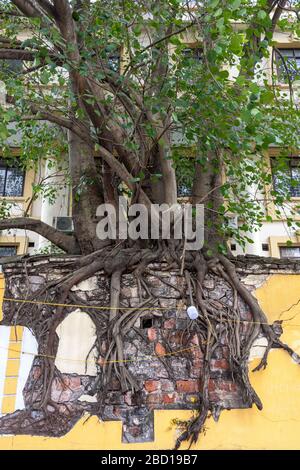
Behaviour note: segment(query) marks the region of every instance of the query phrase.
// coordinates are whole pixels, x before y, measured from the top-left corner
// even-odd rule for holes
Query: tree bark
[[[80,252],[78,244],[75,236],[66,234],[57,230],[49,225],[39,220],[25,217],[17,217],[8,219],[0,220],[0,230],[18,229],[22,229],[32,231],[41,235],[51,242],[53,243],[63,250],[70,254],[79,254]]]

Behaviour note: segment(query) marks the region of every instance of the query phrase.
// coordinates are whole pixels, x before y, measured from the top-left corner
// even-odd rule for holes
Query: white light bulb
[[[190,319],[193,320],[197,319],[199,315],[198,311],[196,307],[192,305],[187,308],[187,314]]]

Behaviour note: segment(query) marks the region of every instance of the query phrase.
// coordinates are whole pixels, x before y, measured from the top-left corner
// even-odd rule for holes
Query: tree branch
[[[51,3],[47,0],[37,0],[38,3],[41,8],[45,11],[47,15],[55,19],[57,18],[57,14],[55,9]]]
[[[9,60],[18,60],[33,61],[36,55],[32,52],[27,50],[19,49],[1,48],[0,46],[0,59]]]
[[[71,254],[75,254],[79,253],[77,242],[75,236],[66,234],[57,230],[49,225],[39,220],[25,217],[16,217],[18,218],[6,219],[0,220],[0,230],[19,229],[24,229],[32,231],[44,237],[48,240],[53,243],[66,252]]]
[[[273,33],[274,31],[282,13],[287,3],[287,0],[283,0],[281,1],[279,0],[278,4],[276,8],[272,17],[272,29]]]
[[[24,14],[28,17],[33,18],[40,17],[38,18],[43,18],[42,14],[35,6],[30,0],[12,0],[12,3]]]

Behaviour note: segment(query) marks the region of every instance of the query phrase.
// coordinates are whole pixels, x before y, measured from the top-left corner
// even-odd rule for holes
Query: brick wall
[[[188,319],[186,312],[187,305],[185,280],[178,271],[166,272],[161,265],[151,265],[146,278],[148,287],[159,297],[159,303],[137,321],[126,337],[124,347],[124,357],[128,360],[127,366],[139,385],[140,391],[122,393],[118,381],[114,378],[106,397],[101,418],[107,420],[123,420],[123,442],[139,442],[153,439],[153,409],[194,409],[199,402],[200,396],[203,354],[199,345],[199,339],[193,330],[193,322]],[[3,268],[6,281],[5,298],[26,299],[41,285],[69,272],[71,268],[71,264],[76,258],[66,257],[35,257],[25,262],[21,259],[12,264],[5,264]],[[96,377],[83,374],[75,374],[71,372],[62,374],[52,382],[51,397],[57,408],[49,406],[49,413],[58,411],[67,416],[71,409],[73,414],[68,426],[64,427],[64,432],[68,431],[85,411],[94,413],[98,396],[88,395]],[[209,393],[212,415],[217,419],[221,409],[246,408],[249,404],[232,376],[228,361],[228,349],[225,336],[220,345],[214,352],[211,363],[211,376],[209,384]],[[295,262],[251,257],[240,258],[235,259],[237,269],[244,284],[250,291],[263,284],[269,275],[280,273],[300,273],[300,264]],[[102,272],[75,287],[76,295],[83,305],[109,305],[109,292],[107,279]],[[233,299],[231,290],[227,284],[219,278],[209,274],[205,281],[205,295],[214,300],[216,308],[221,299],[231,303]],[[42,384],[41,363],[42,359],[36,356],[23,393],[26,407],[29,408],[40,392],[38,384]],[[129,273],[122,277],[121,303],[123,307],[136,307],[139,302],[139,290],[136,279]],[[12,310],[10,302],[4,302],[3,310],[4,314],[3,324],[10,325],[16,322],[20,325],[30,327],[30,317],[28,307],[21,316],[19,309]],[[38,427],[29,428],[29,433],[57,435],[54,428],[52,433],[43,424],[38,412],[34,412],[40,423]],[[100,355],[96,358],[98,373],[101,373],[101,365],[104,359],[107,346],[104,341],[100,346]],[[251,320],[252,316],[247,307],[239,300],[242,319]],[[0,433],[10,432],[3,419],[0,422]],[[48,315],[55,314],[55,308],[48,310]],[[66,311],[73,312],[75,307],[69,307]],[[88,310],[82,306],[82,311]]]

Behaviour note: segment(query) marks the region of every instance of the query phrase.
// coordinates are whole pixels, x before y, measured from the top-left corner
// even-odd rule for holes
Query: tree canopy
[[[291,56],[277,46],[275,34],[285,32],[295,41],[300,41],[299,2],[290,0],[211,0],[195,1],[163,0],[1,0],[0,5],[0,78],[7,97],[0,102],[0,135],[3,158],[9,161],[16,158],[11,150],[12,142],[19,141],[19,165],[26,169],[50,165],[54,174],[61,171],[72,190],[72,214],[75,232],[69,235],[28,216],[28,212],[17,218],[10,217],[8,202],[2,199],[0,229],[23,228],[37,232],[68,253],[83,255],[71,259],[69,265],[71,272],[31,293],[34,305],[24,305],[22,315],[8,307],[10,322],[22,322],[38,337],[42,375],[39,390],[28,409],[0,419],[8,433],[21,432],[20,423],[29,416],[33,431],[36,418],[31,411],[39,409],[48,424],[60,416],[56,409],[49,420],[52,381],[61,375],[54,366],[58,343],[56,329],[78,299],[71,287],[103,270],[110,279],[110,306],[101,305],[105,312],[94,314],[85,306],[96,326],[98,352],[105,350],[105,359],[94,384],[97,401],[93,412],[101,417],[105,398],[114,376],[123,391],[139,391],[139,385],[124,364],[123,340],[150,303],[156,307],[161,300],[143,276],[148,263],[165,261],[170,271],[175,265],[188,293],[179,292],[184,303],[198,309],[199,315],[186,329],[197,336],[203,357],[201,373],[201,400],[195,416],[186,423],[176,445],[187,439],[193,443],[205,429],[205,422],[214,406],[209,395],[211,363],[217,348],[227,346],[231,377],[239,384],[247,406],[263,406],[248,377],[248,361],[251,347],[261,333],[268,339],[265,352],[256,370],[266,367],[269,350],[275,346],[283,349],[300,365],[300,357],[280,339],[281,323],[270,325],[258,302],[242,283],[228,255],[227,242],[232,236],[241,244],[251,240],[251,233],[273,218],[265,207],[275,203],[275,216],[280,218],[283,210],[289,227],[297,224],[290,209],[292,180],[287,183],[286,157],[299,153],[298,67],[299,59],[293,48]],[[105,201],[118,207],[119,196],[126,191],[129,203],[139,202],[150,208],[155,203],[175,206],[179,195],[189,194],[193,204],[205,204],[205,248],[186,254],[184,242],[175,238],[163,243],[159,240],[102,240],[96,237],[97,207]],[[122,273],[129,271],[135,276],[139,292],[139,303],[132,316],[122,307]],[[203,293],[206,274],[220,277],[232,291],[232,298],[215,301]],[[33,184],[33,199],[43,197],[55,201],[56,189],[43,177]],[[278,149],[274,182],[266,156],[270,145]],[[252,319],[245,324],[239,306],[240,301],[247,305]],[[239,226],[234,228],[229,222],[233,214],[239,217]],[[82,405],[75,404],[78,413],[82,413]]]
[[[276,55],[275,30],[289,32],[296,40],[300,32],[296,3],[287,1],[212,0],[200,2],[172,0],[140,1],[66,1],[2,0],[0,11],[1,24],[0,55],[2,65],[0,78],[5,83],[8,105],[1,106],[0,136],[4,157],[10,157],[9,138],[21,131],[20,150],[20,165],[36,168],[51,156],[72,186],[75,238],[68,249],[89,252],[99,247],[99,241],[95,241],[95,214],[97,205],[103,201],[116,203],[120,187],[125,185],[133,200],[149,205],[154,202],[176,204],[178,187],[190,191],[193,202],[205,202],[207,239],[217,238],[219,249],[224,250],[222,239],[234,235],[241,244],[250,239],[249,232],[258,228],[267,216],[261,199],[283,206],[290,197],[283,184],[264,195],[265,188],[270,186],[272,177],[264,156],[270,145],[280,146],[282,159],[299,148],[297,96],[297,71],[291,76],[285,59]],[[41,181],[34,185],[34,197],[55,198],[55,189],[49,190],[48,182]],[[284,92],[278,87],[278,59],[291,89]],[[60,234],[60,240],[50,231],[47,236],[64,249],[70,240]],[[233,213],[243,217],[239,229],[234,229],[228,222]],[[31,222],[21,219],[14,224],[23,226]],[[32,229],[38,229],[46,236],[46,228],[36,225]],[[7,218],[7,206],[3,206],[3,216]],[[99,157],[100,165],[95,165],[95,154]],[[1,227],[14,225],[6,220]],[[288,224],[293,225],[293,218],[288,215]],[[69,162],[62,157],[68,150]]]

